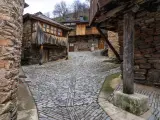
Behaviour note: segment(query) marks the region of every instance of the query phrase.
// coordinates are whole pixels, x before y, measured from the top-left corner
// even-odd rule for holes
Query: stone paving
[[[39,114],[39,119],[42,120],[110,120],[110,118],[100,107],[97,102],[99,92],[102,85],[105,79],[105,77],[111,74],[119,72],[120,68],[116,65],[111,63],[105,62],[106,58],[101,56],[97,56],[91,52],[75,52],[73,53],[69,53],[69,60],[62,60],[54,62],[47,63],[41,66],[37,65],[25,66],[23,69],[27,77],[26,81],[30,81],[28,83],[32,93],[37,105]]]

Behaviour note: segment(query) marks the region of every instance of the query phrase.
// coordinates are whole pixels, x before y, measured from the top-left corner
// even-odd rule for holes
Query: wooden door
[[[99,50],[100,49],[104,49],[104,41],[101,39],[100,38],[98,45]]]
[[[49,50],[48,49],[44,49],[43,52],[43,62],[48,62],[49,60]]]
[[[69,52],[74,52],[74,45],[75,44],[71,43],[69,45]]]

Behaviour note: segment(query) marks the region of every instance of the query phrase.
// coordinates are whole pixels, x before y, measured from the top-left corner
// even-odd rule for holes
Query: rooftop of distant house
[[[59,23],[46,16],[40,12],[38,12],[34,14],[30,14],[28,13],[23,16],[24,21],[28,19],[34,19],[42,22],[47,23],[51,25],[53,25],[57,27],[59,27],[66,30],[70,30],[70,28]]]
[[[29,6],[26,2],[24,5],[24,9],[25,8]]]
[[[78,24],[82,23],[86,23],[86,24],[90,22],[88,20],[84,20],[83,16],[80,16],[78,20],[71,20],[70,18],[66,18],[66,20],[60,23],[64,23],[62,24],[67,23],[78,23],[76,24],[80,23]]]

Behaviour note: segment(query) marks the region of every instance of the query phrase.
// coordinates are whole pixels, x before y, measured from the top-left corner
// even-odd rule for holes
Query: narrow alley
[[[4,0],[0,0],[0,120],[160,120],[160,0],[69,0]]]
[[[36,65],[24,66],[23,68],[25,73],[27,76],[26,80],[29,85],[30,89],[32,93],[38,108],[39,118],[41,120],[110,120],[110,118],[100,107],[97,102],[98,95],[106,76],[120,71],[120,69],[117,65],[104,61],[108,58],[100,56],[98,52],[75,52],[73,53],[69,53],[69,60],[60,60],[56,62],[52,62],[41,65],[42,66]]]

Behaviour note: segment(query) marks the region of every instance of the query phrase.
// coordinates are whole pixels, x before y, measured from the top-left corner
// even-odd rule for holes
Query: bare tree
[[[72,3],[73,12],[72,10],[73,14],[73,16],[76,20],[80,15],[84,16],[85,14],[86,13],[87,13],[89,8],[89,4],[87,2],[81,3],[80,0],[74,0],[73,5]],[[85,0],[88,1],[90,0]]]
[[[85,0],[87,5],[90,6],[90,1],[92,0]]]
[[[80,0],[74,0],[74,2],[70,5],[72,6],[67,6],[65,2],[63,1],[55,5],[55,8],[53,12],[53,17],[54,15],[55,20],[60,21],[66,20],[67,17],[71,17],[73,19],[78,19],[80,15],[81,16],[88,16],[88,14],[89,4],[87,2],[81,3]],[[90,0],[85,0],[88,1]]]
[[[79,15],[79,13],[82,9],[82,5],[80,1],[79,0],[75,0],[72,5],[73,7],[73,14],[74,12],[73,16],[76,20],[77,19]]]
[[[86,3],[82,3],[81,6],[81,11],[84,13],[89,10],[89,5]]]
[[[69,12],[69,10],[66,4],[67,3],[63,1],[55,5],[55,8],[53,12],[53,15],[57,17],[66,17],[66,16]]]

